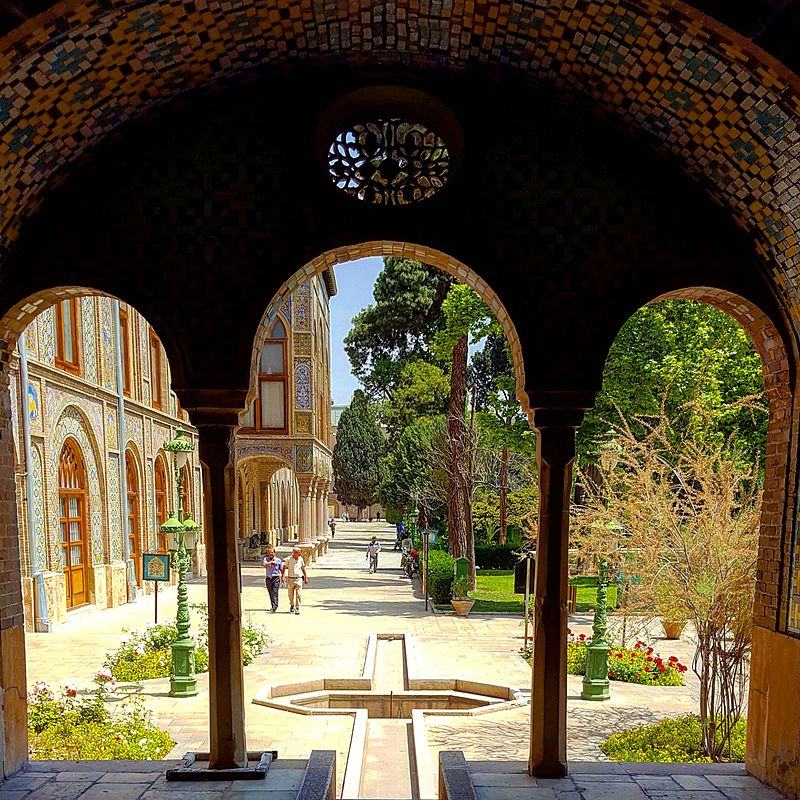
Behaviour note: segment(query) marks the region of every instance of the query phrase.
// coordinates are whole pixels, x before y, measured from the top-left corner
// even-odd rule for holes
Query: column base
[[[191,697],[198,695],[197,684],[197,678],[195,672],[195,646],[192,640],[179,640],[172,643],[172,659],[173,675],[170,682],[170,696],[177,697]]]
[[[610,689],[608,680],[584,678],[581,696],[583,700],[601,701],[610,700]]]
[[[558,762],[542,762],[538,764],[529,763],[529,773],[530,777],[543,778],[558,779],[566,777],[568,772],[566,763]]]

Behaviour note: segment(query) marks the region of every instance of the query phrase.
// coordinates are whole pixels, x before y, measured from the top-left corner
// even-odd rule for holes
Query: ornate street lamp
[[[583,682],[582,699],[602,701],[610,699],[608,656],[610,648],[606,638],[607,626],[607,600],[608,572],[609,562],[601,556],[598,560],[598,584],[592,642],[588,645],[585,674]]]
[[[178,572],[177,612],[176,619],[177,637],[172,646],[172,671],[170,695],[177,697],[188,697],[197,695],[197,680],[195,672],[195,645],[189,634],[190,626],[186,573],[191,565],[191,554],[195,546],[195,538],[201,527],[195,522],[183,516],[183,469],[188,462],[195,443],[186,439],[182,428],[177,426],[174,440],[164,443],[165,451],[172,453],[177,492],[177,519],[174,512],[159,530],[168,536],[172,568]]]

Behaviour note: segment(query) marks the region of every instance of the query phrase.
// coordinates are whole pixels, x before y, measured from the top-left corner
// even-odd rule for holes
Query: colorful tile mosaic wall
[[[35,552],[32,566],[35,571],[46,569],[47,565],[45,520],[44,516],[44,477],[41,452],[38,447],[31,447],[32,498],[28,501],[32,504],[33,512],[33,523],[35,543]]]
[[[116,391],[117,381],[114,355],[115,351],[114,342],[113,317],[113,305],[108,302],[101,302],[101,347],[103,356],[102,361],[102,385],[112,391]]]
[[[293,327],[295,331],[310,330],[310,290],[308,284],[303,284],[298,287],[294,293]]]
[[[35,359],[39,357],[38,328],[37,319],[34,319],[28,326],[25,331],[25,344],[28,357]]]
[[[115,453],[109,453],[107,463],[107,502],[109,542],[112,561],[120,561],[123,557],[123,550],[121,526],[120,487],[120,462],[119,455]]]
[[[310,445],[295,445],[295,455],[294,464],[297,472],[311,472],[313,468],[313,447]]]
[[[106,413],[106,447],[112,449],[118,449],[118,435],[117,412],[111,408],[107,408]]]
[[[311,363],[309,358],[294,358],[295,408],[304,410],[312,408],[311,399],[312,395],[311,376]]]
[[[39,329],[41,334],[41,346],[42,344],[41,358],[43,362],[52,365],[55,360],[55,312],[52,306],[41,313],[38,318]]]
[[[85,379],[93,383],[97,383],[98,375],[97,343],[96,334],[96,303],[93,297],[78,299],[81,311],[83,348],[83,370]]]
[[[147,323],[143,318],[140,318],[139,331],[140,357],[140,367],[143,376],[149,376],[143,381],[142,388],[142,399],[145,404],[150,404],[151,392],[151,388],[149,382],[149,377],[150,373],[149,369],[149,335]]]

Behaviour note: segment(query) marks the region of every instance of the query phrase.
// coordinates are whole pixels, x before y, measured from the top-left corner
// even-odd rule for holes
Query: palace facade
[[[107,297],[71,297],[42,312],[28,325],[16,348],[10,374],[20,552],[22,560],[25,619],[28,629],[47,630],[75,608],[92,605],[101,610],[133,600],[138,591],[152,592],[152,584],[144,585],[141,573],[143,552],[166,552],[166,541],[158,528],[176,506],[177,491],[172,458],[162,447],[172,437],[180,423],[192,441],[196,435],[170,388],[170,369],[160,340],[145,319],[131,307]],[[203,526],[200,466],[196,450],[183,470],[183,511]],[[205,573],[205,549],[201,532],[194,554],[194,574]]]
[[[332,478],[331,456],[332,450],[330,385],[330,298],[336,294],[335,273],[331,267],[294,288],[272,305],[259,330],[254,351],[250,399],[246,412],[240,415],[240,426],[235,439],[236,479],[236,519],[241,557],[245,560],[258,559],[267,546],[295,542],[300,544],[307,561],[314,560],[326,551],[329,537],[329,500]]]

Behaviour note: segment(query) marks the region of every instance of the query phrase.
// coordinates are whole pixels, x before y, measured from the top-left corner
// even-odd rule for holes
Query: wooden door
[[[67,608],[72,608],[88,603],[89,599],[87,546],[88,540],[88,506],[86,486],[86,474],[83,460],[78,444],[69,438],[62,448],[59,464],[59,497],[61,561],[65,576]]]
[[[130,557],[133,561],[135,570],[136,584],[141,587],[142,581],[142,572],[139,529],[139,481],[135,461],[130,451],[128,449],[125,454],[127,493],[127,519]]]

